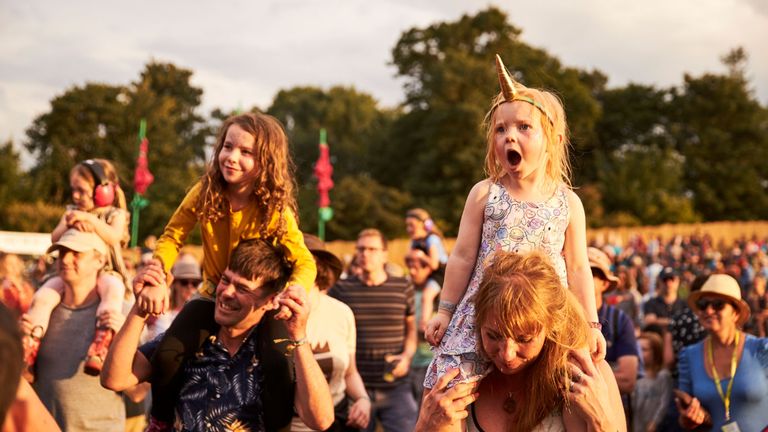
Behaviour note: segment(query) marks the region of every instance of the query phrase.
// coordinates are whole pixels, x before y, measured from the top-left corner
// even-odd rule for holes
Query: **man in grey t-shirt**
[[[64,291],[61,302],[53,311],[48,329],[41,343],[36,363],[36,377],[34,388],[63,431],[125,431],[125,411],[121,397],[116,393],[101,387],[98,376],[85,375],[83,365],[95,332],[96,312],[99,302],[96,286],[99,272],[106,262],[107,246],[96,234],[70,229],[53,245],[49,248],[48,253],[58,251],[57,272],[64,282]]]

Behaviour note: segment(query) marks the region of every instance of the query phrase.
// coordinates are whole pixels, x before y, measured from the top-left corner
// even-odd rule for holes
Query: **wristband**
[[[308,343],[306,337],[298,340],[290,339],[274,339],[273,342],[277,344],[282,343],[287,343],[286,350],[286,356],[291,355],[294,350],[299,347],[303,345]]]
[[[603,330],[602,329],[602,324],[599,322],[588,322],[589,327],[593,329]]]
[[[448,301],[440,300],[438,306],[438,310],[443,310],[451,314],[452,314],[456,311],[457,305]]]

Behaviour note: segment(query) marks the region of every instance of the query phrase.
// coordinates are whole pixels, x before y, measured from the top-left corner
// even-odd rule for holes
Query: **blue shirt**
[[[231,357],[222,344],[213,337],[207,339],[193,360],[185,363],[183,371],[183,384],[176,407],[176,417],[181,423],[182,431],[238,430],[265,431],[261,396],[263,385],[263,376],[255,330],[245,340],[236,354]],[[140,351],[149,359],[163,335],[140,347]]]
[[[768,339],[746,335],[743,353],[738,363],[733,385],[730,405],[731,419],[736,420],[741,431],[761,431],[768,423]],[[706,340],[684,348],[680,353],[678,368],[679,372],[679,388],[697,398],[705,409],[710,413],[713,423],[712,431],[719,431],[725,422],[725,410],[723,402],[718,393],[713,379],[706,373],[704,360]],[[721,377],[721,386],[725,394],[730,381],[728,377]]]
[[[632,321],[623,311],[610,305],[603,303],[598,311],[598,316],[599,320],[602,325],[601,331],[606,341],[606,354],[605,359],[609,364],[614,365],[620,357],[631,355],[640,358],[638,346]]]

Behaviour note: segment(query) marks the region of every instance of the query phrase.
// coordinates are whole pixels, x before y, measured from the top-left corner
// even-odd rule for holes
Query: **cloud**
[[[0,1],[0,131],[20,140],[35,115],[46,108],[48,101],[69,87],[95,81],[122,85],[136,80],[145,63],[152,58],[194,70],[193,83],[204,89],[204,112],[214,107],[229,109],[257,105],[266,109],[277,91],[299,85],[347,85],[369,93],[389,107],[403,100],[402,80],[396,79],[390,52],[404,30],[452,20],[490,6],[491,2],[478,0],[386,0],[374,3],[351,0],[231,0],[225,3],[188,0],[113,2],[21,0]],[[748,70],[760,99],[768,102],[768,57],[761,55],[768,36],[768,2],[757,0],[726,2],[719,0],[648,0],[636,3],[607,0],[555,0],[544,2],[509,0],[496,5],[507,12],[512,23],[523,30],[522,41],[545,49],[568,66],[602,70],[610,77],[610,85],[619,86],[631,81],[660,86],[678,85],[684,73],[720,72],[719,56],[736,46],[743,46],[751,56]]]

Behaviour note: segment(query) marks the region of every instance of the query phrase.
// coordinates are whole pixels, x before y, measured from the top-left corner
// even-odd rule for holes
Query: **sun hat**
[[[86,232],[80,231],[74,228],[71,228],[63,233],[59,240],[53,244],[47,249],[46,253],[49,254],[58,250],[63,247],[76,252],[86,252],[92,250],[96,251],[105,256],[108,251],[106,243],[95,233],[91,232]]]
[[[315,257],[318,263],[325,265],[331,269],[335,279],[330,283],[333,284],[339,279],[343,269],[343,264],[338,257],[326,249],[325,243],[318,237],[311,234],[303,233],[305,244],[307,248]]]
[[[198,283],[202,281],[202,277],[199,265],[195,262],[191,260],[178,260],[171,269],[171,273],[175,280],[190,280],[195,281]]]
[[[610,283],[609,289],[615,288],[620,279],[614,275],[610,269],[611,261],[606,253],[594,247],[589,247],[587,251],[589,263],[591,268],[595,268],[601,271]]]
[[[738,311],[739,315],[738,326],[744,324],[748,319],[750,315],[750,309],[748,305],[741,297],[741,290],[736,280],[731,276],[724,274],[713,274],[706,280],[701,289],[690,294],[687,301],[690,308],[695,311],[699,310],[696,306],[696,302],[703,296],[721,298],[732,303]]]

